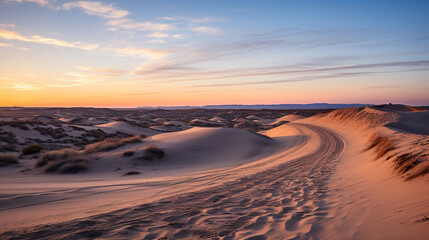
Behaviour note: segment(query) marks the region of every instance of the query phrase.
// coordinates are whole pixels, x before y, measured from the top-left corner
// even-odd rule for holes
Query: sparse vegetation
[[[49,161],[45,169],[45,172],[51,172],[58,171],[62,173],[77,173],[77,172],[85,170],[87,165],[87,160],[83,158],[74,158],[70,159],[66,159],[55,161]]]
[[[424,222],[429,221],[429,217],[425,216],[426,215],[420,214],[422,215],[422,219],[416,220],[416,222]]]
[[[64,129],[59,127],[57,128],[47,127],[49,128],[39,127],[38,127],[33,128],[41,133],[39,134],[46,135],[50,136],[55,139],[60,139],[68,136],[65,132],[65,130]]]
[[[37,153],[38,153],[44,148],[41,146],[36,144],[33,144],[29,145],[23,149],[22,148],[22,153],[23,155],[27,155]]]
[[[400,155],[396,158],[393,160],[396,164],[394,168],[394,170],[401,174],[405,173],[418,164],[418,154],[405,153],[405,154]]]
[[[50,162],[56,162],[65,160],[76,159],[82,156],[82,153],[74,149],[69,148],[65,148],[65,149],[47,152],[43,153],[38,159],[36,163],[36,167],[41,167],[46,165]]]
[[[429,173],[429,161],[425,161],[425,162],[420,163],[416,166],[413,169],[412,174],[409,174],[406,178],[407,181],[413,180],[413,179],[418,177],[423,176]]]
[[[6,144],[4,145],[0,145],[0,152],[16,152],[17,150],[15,146],[15,145],[10,144]]]
[[[234,128],[238,128],[248,130],[253,132],[257,132],[263,130],[265,130],[264,126],[258,123],[254,122],[247,121],[249,122],[244,122],[238,123],[234,125]]]
[[[102,141],[91,144],[86,146],[84,153],[88,154],[89,153],[105,151],[111,150],[122,146],[126,144],[131,143],[139,142],[145,137],[142,135],[137,135],[133,137],[123,138],[108,138]]]
[[[140,172],[136,171],[132,171],[128,172],[122,175],[125,176],[131,175],[135,175],[142,174]]]
[[[126,157],[130,157],[134,155],[134,151],[126,151],[122,153],[122,156]]]
[[[8,154],[0,154],[0,166],[6,166],[14,164],[18,164],[18,161],[16,157],[12,155]]]
[[[380,158],[387,154],[389,152],[396,149],[395,148],[394,140],[388,137],[380,135],[381,134],[375,134],[369,139],[369,144],[366,150],[374,149],[374,150],[376,154],[376,159]]]
[[[0,126],[9,126],[14,128],[18,128],[22,130],[30,130],[30,128],[26,125],[29,124],[29,122],[23,121],[10,121],[4,122],[6,121],[1,121],[0,124]]]
[[[397,152],[387,157],[386,160],[392,161],[394,165],[394,170],[398,175],[402,175],[406,181],[408,181],[427,174],[429,173],[429,162],[426,155],[421,152],[415,153],[408,152],[404,152],[400,153]],[[376,159],[380,158],[384,156],[388,153],[396,149],[395,145],[395,141],[390,137],[384,136],[378,134],[374,134],[369,140],[369,144],[366,150],[374,149],[376,155]]]
[[[164,151],[153,144],[146,146],[144,150],[143,157],[142,155],[139,159],[152,161],[153,160],[157,160],[162,159],[165,155]]]
[[[16,144],[18,143],[18,139],[17,141],[16,136],[13,132],[9,131],[2,131],[0,128],[0,141],[9,144]]]

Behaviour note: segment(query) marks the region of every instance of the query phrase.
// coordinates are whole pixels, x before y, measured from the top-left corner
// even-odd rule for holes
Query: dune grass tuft
[[[157,145],[152,144],[147,146],[146,146],[144,150],[143,157],[142,155],[139,159],[145,160],[149,160],[149,161],[153,160],[157,160],[161,159],[165,156],[165,152],[161,149],[156,146]]]
[[[63,173],[76,173],[80,171],[86,170],[87,164],[87,163],[86,159],[82,158],[73,158],[71,159],[66,159],[55,161],[50,161],[47,165],[45,169],[45,172],[53,172],[57,171]]]
[[[8,154],[0,154],[0,166],[6,166],[14,164],[18,164],[17,156],[16,158],[15,156]]]
[[[41,167],[46,165],[50,162],[54,162],[63,160],[68,159],[76,158],[82,154],[78,151],[74,149],[70,148],[67,148],[59,150],[42,153],[41,155],[36,162],[36,167]]]
[[[107,151],[115,149],[124,145],[130,143],[140,142],[146,136],[142,135],[136,135],[136,136],[125,138],[108,138],[102,141],[87,145],[85,149],[83,150],[85,154],[87,154],[97,152]]]
[[[140,172],[136,171],[131,171],[129,172],[128,172],[124,174],[122,175],[124,176],[135,175],[142,174]]]
[[[36,162],[36,167],[41,167],[45,166],[44,172],[55,172],[57,171],[63,173],[74,173],[85,170],[87,165],[87,161],[84,155],[80,152],[74,149],[68,148],[65,149],[48,152],[43,153]]]
[[[44,148],[41,146],[36,144],[32,144],[27,146],[23,149],[22,148],[22,153],[23,155],[27,155],[37,153],[38,153]]]
[[[381,134],[374,134],[369,140],[369,144],[366,150],[374,149],[374,150],[376,154],[376,159],[378,159],[382,157],[387,154],[387,153],[396,149],[395,146],[394,140],[388,137],[380,135]]]
[[[122,153],[122,156],[126,157],[130,157],[134,155],[134,151],[126,151]]]
[[[426,155],[421,152],[413,153],[409,152],[405,152],[400,153],[396,152],[387,157],[385,161],[392,161],[394,170],[397,174],[402,176],[407,181],[411,180],[429,173],[429,162]],[[396,149],[395,145],[395,141],[391,138],[379,134],[375,134],[369,139],[369,144],[366,150],[374,149],[376,156],[376,160],[384,156],[388,153]]]

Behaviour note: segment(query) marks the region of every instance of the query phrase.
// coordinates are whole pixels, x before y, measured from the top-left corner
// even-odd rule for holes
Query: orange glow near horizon
[[[428,91],[429,61],[427,42],[422,36],[428,36],[427,24],[420,21],[428,15],[423,9],[409,4],[403,5],[399,9],[412,8],[413,15],[398,15],[397,9],[391,9],[383,4],[360,13],[360,3],[337,4],[336,8],[326,5],[315,8],[308,8],[308,4],[276,2],[276,8],[245,2],[252,10],[234,12],[226,2],[205,3],[156,3],[117,1],[110,2],[96,1],[89,4],[84,1],[49,1],[9,0],[0,2],[0,106],[48,107],[53,106],[71,106],[116,107],[243,104],[277,104],[322,102],[327,103],[355,103],[372,104],[392,102],[413,105],[429,105]],[[343,16],[346,12],[350,18],[346,22]],[[363,20],[362,15],[369,16]]]

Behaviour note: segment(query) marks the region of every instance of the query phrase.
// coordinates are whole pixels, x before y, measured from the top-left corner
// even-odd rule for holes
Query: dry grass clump
[[[406,179],[408,181],[418,177],[423,176],[429,173],[429,161],[424,161],[426,162],[421,163],[414,167],[412,173],[407,176]]]
[[[129,143],[139,142],[146,136],[140,135],[136,135],[136,136],[125,138],[108,138],[102,141],[87,145],[85,149],[84,148],[84,153],[88,154],[89,153],[99,152],[104,151],[115,149]]]
[[[126,151],[122,153],[122,156],[126,157],[130,157],[134,155],[134,151]]]
[[[44,148],[41,146],[36,144],[33,144],[29,145],[23,149],[22,148],[22,153],[23,155],[27,155],[37,153],[38,153]]]
[[[153,144],[146,146],[144,150],[143,156],[142,156],[138,159],[147,160],[157,160],[162,159],[165,155],[164,151]]]
[[[131,175],[135,175],[142,174],[140,172],[136,171],[132,171],[128,172],[122,175],[125,176]]]
[[[43,153],[38,159],[36,163],[36,167],[40,167],[44,166],[50,162],[55,161],[72,158],[81,155],[81,153],[75,149],[69,148],[53,151]]]
[[[39,158],[36,163],[36,167],[40,167],[45,166],[45,172],[49,172],[58,171],[66,173],[71,173],[80,171],[86,169],[86,165],[87,161],[86,160],[82,153],[74,149],[68,148],[65,149],[48,152],[43,153]]]
[[[375,134],[370,138],[368,148],[367,146],[366,151],[374,148],[376,155],[376,159],[383,157],[386,154],[391,151],[396,149],[395,147],[394,140],[388,137],[377,134]]]
[[[70,159],[66,159],[55,161],[49,161],[45,169],[45,172],[53,172],[58,171],[62,173],[75,173],[81,171],[86,170],[87,164],[87,160],[83,158],[74,158]]]
[[[427,158],[427,155],[422,152],[415,153],[407,152],[406,153],[402,152],[403,153],[396,153],[386,158],[386,161],[391,160],[394,165],[394,171],[399,175],[403,176],[406,181],[425,175],[429,173],[429,162]],[[377,134],[375,134],[369,139],[369,144],[366,150],[374,149],[376,155],[376,159],[380,158],[386,155],[387,153],[396,149],[394,140],[391,138]]]
[[[0,166],[6,166],[14,164],[18,164],[18,161],[16,157],[12,155],[6,154],[0,154]]]
[[[421,176],[425,175],[429,173],[429,161],[425,160],[424,161],[424,157],[425,156],[420,153],[414,154],[410,153],[407,153],[400,155],[396,158],[393,160],[395,164],[394,170],[399,174],[401,175],[407,173],[406,177],[405,175],[405,180],[408,181]]]
[[[418,164],[419,164],[418,154],[406,153],[401,155],[400,155],[393,160],[396,165],[395,164],[394,170],[398,172],[399,174],[403,174],[407,172],[412,168]]]

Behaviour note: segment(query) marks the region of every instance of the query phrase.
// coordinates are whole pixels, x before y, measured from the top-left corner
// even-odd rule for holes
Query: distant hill
[[[171,109],[169,110],[178,109],[193,109],[197,108],[206,109],[337,109],[353,107],[359,107],[371,105],[372,104],[339,104],[317,103],[313,103],[311,104],[272,104],[266,105],[262,104],[254,105],[216,105],[194,106],[164,106],[156,107],[139,107],[137,108],[150,109]]]

